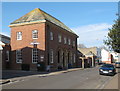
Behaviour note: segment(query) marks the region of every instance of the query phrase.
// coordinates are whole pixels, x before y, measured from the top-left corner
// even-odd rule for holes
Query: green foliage
[[[109,29],[109,31],[108,35],[107,40],[104,41],[105,44],[109,46],[109,48],[113,49],[114,51],[120,53],[120,20],[116,20],[118,21],[115,21],[115,24],[111,27],[113,28]]]

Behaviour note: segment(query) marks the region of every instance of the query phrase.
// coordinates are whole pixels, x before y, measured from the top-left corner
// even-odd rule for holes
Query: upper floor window
[[[34,39],[38,39],[38,30],[33,30],[32,33],[32,38]]]
[[[17,32],[17,40],[22,40],[22,32]]]
[[[73,41],[73,47],[75,47],[75,41]]]
[[[16,50],[16,63],[22,63],[22,51],[20,50]]]
[[[50,40],[53,40],[53,32],[50,32]]]
[[[58,35],[58,41],[61,42],[62,42],[62,36],[60,35]]]
[[[64,38],[64,44],[68,43],[67,42],[67,38],[65,36]]]
[[[71,45],[71,41],[72,40],[68,39],[68,45]]]
[[[33,48],[32,51],[32,63],[37,63],[38,61],[38,49],[37,48]]]

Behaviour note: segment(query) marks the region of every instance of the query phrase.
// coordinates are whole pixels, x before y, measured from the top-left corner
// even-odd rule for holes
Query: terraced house
[[[76,67],[77,55],[77,40],[78,36],[70,29],[60,21],[38,8],[37,8],[33,10],[20,18],[16,20],[9,25],[10,28],[11,26],[11,46],[12,56],[11,67],[12,69],[25,70],[46,70],[46,68],[50,68],[51,70],[66,69],[72,67]]]

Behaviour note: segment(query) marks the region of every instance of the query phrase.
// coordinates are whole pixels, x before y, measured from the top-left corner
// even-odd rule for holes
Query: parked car
[[[102,75],[115,75],[116,71],[116,67],[115,69],[114,65],[110,64],[106,64],[102,65],[99,69],[99,74]]]
[[[104,62],[100,62],[100,63],[97,64],[99,65],[104,65],[105,63]]]
[[[120,68],[120,62],[115,62],[115,66],[116,68]]]

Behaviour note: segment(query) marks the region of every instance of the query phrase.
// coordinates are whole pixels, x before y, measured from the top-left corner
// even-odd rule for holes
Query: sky
[[[117,18],[116,13],[118,13],[118,3],[116,2],[3,2],[2,5],[2,33],[6,35],[10,36],[10,28],[7,26],[11,24],[10,23],[24,15],[32,10],[36,8],[39,8],[51,15],[53,16],[62,22],[70,28],[79,36],[78,40],[78,44],[83,44],[87,47],[91,47],[96,46],[98,47],[104,45],[103,40],[105,40],[108,32],[108,28],[111,28],[114,23],[114,19],[115,21]]]

